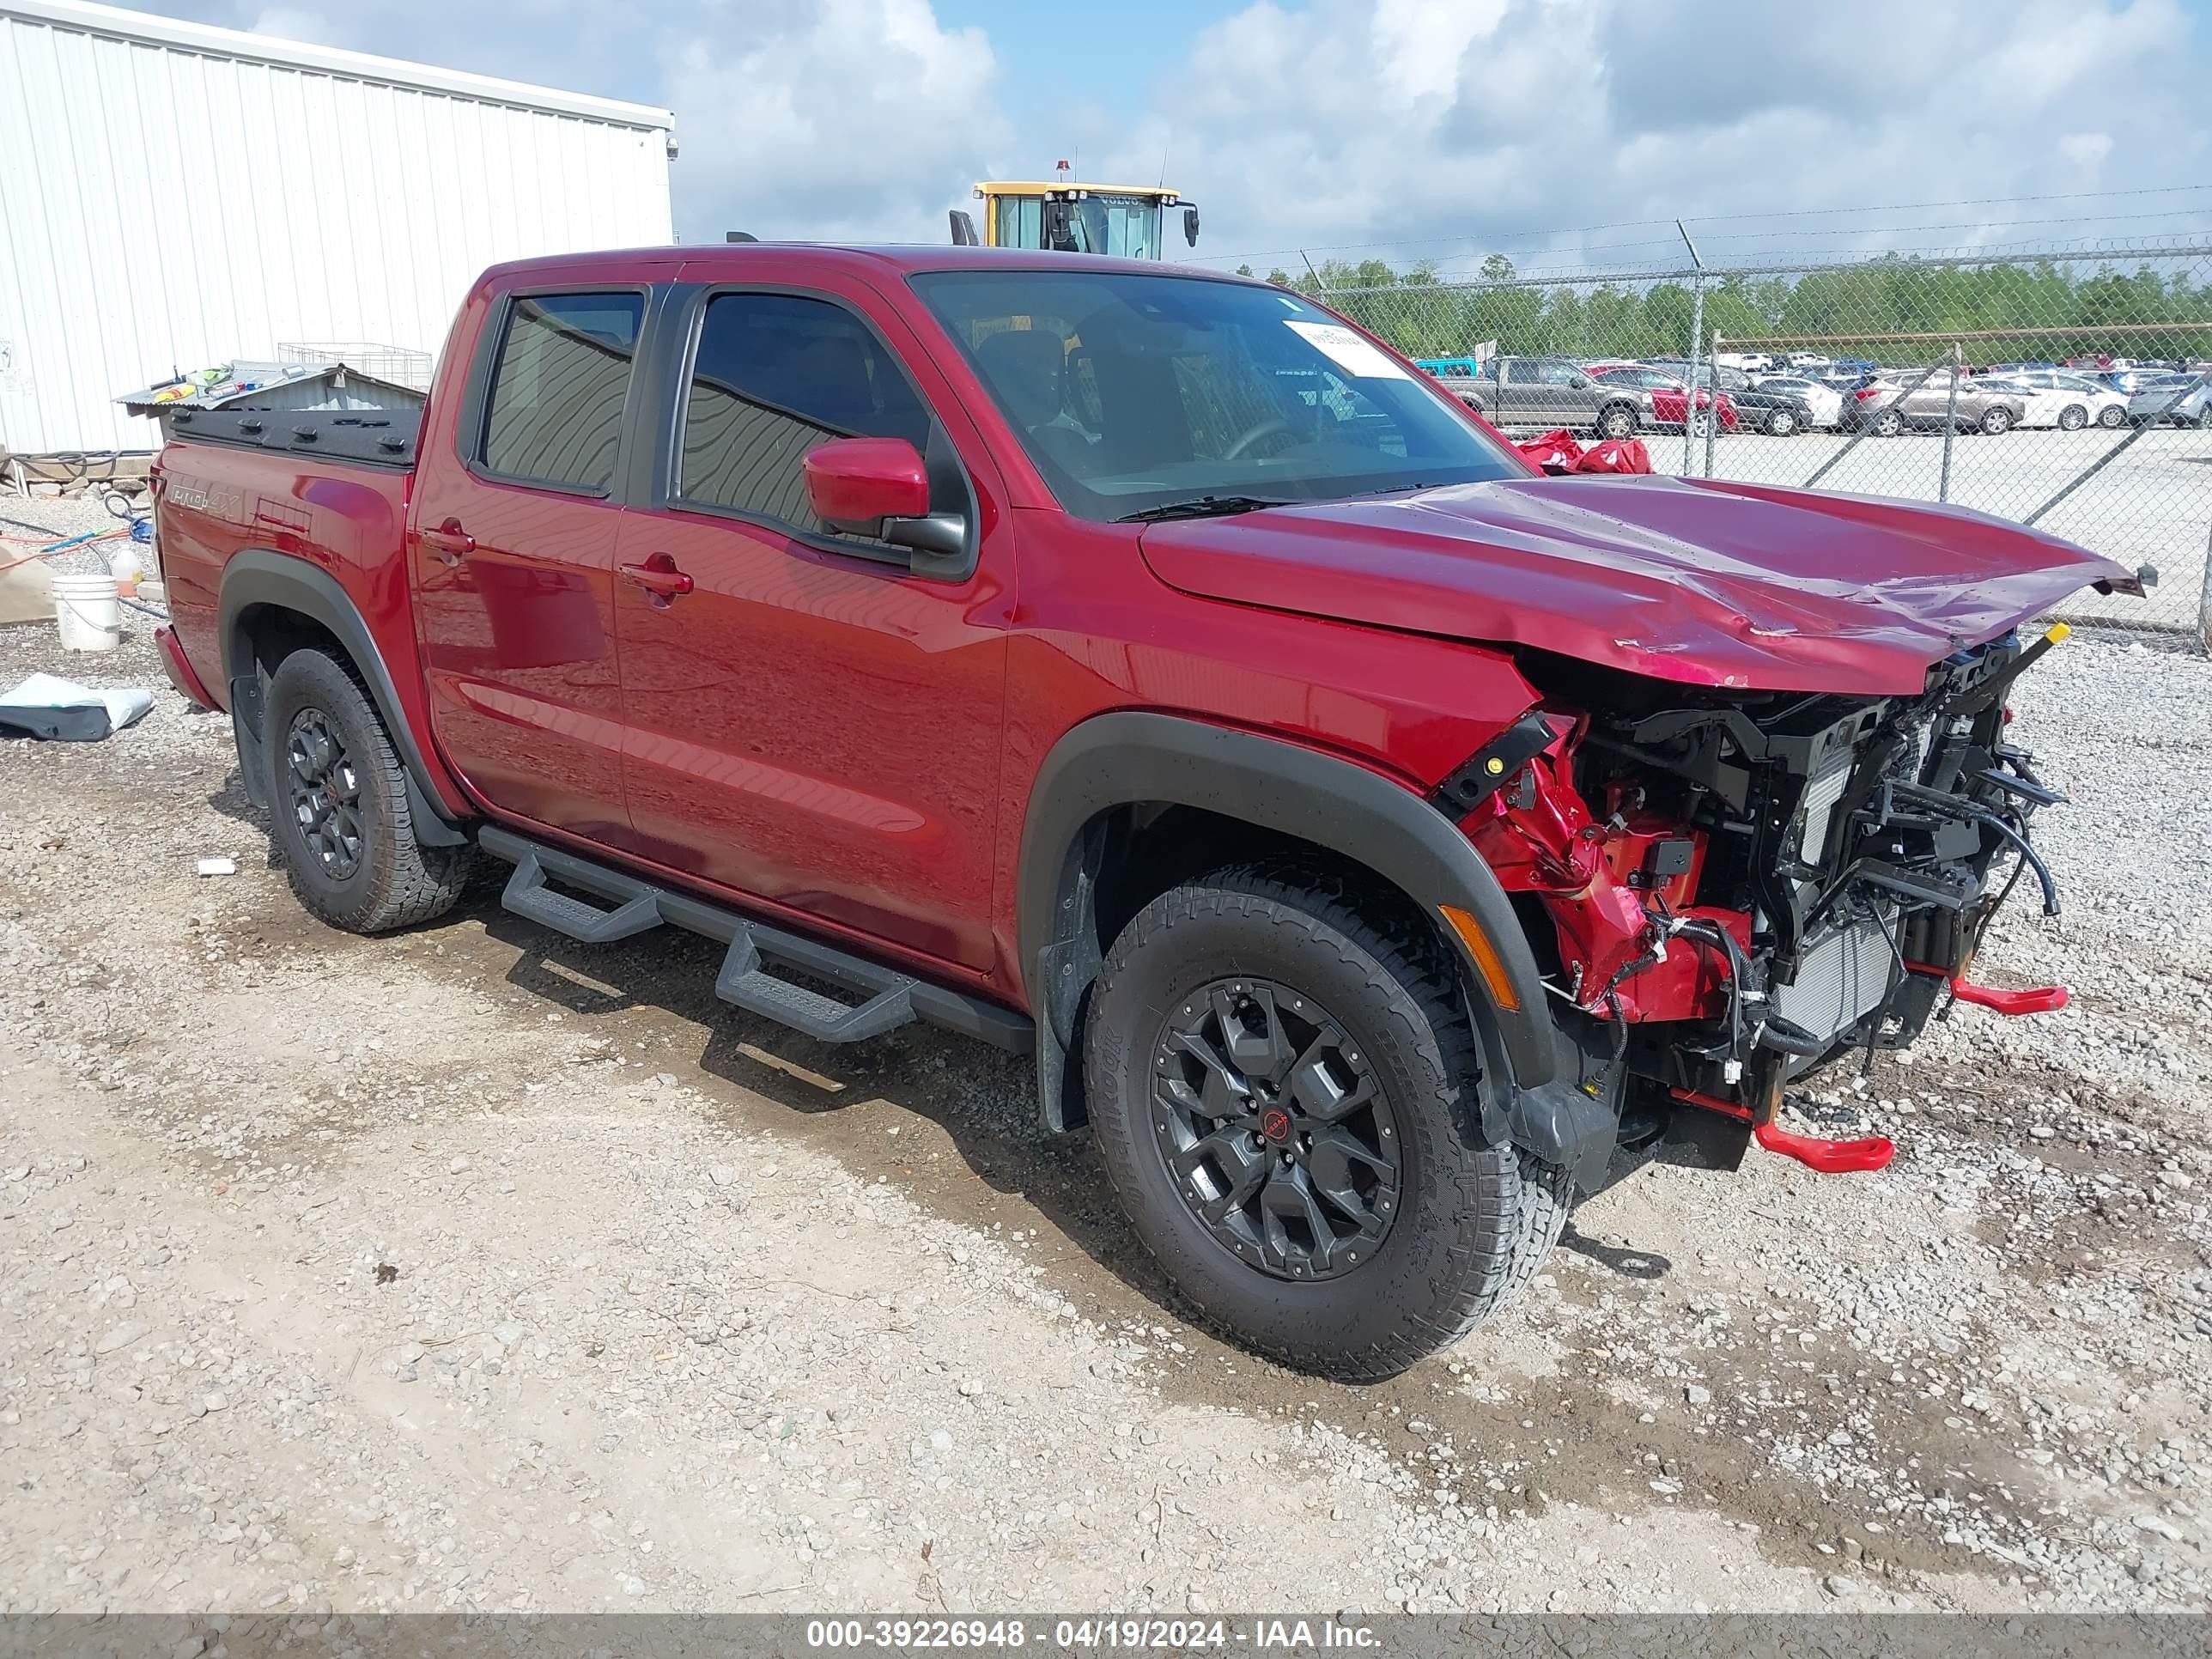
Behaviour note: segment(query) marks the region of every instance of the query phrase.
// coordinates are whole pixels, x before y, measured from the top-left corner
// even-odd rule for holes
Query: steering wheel
[[[1269,417],[1256,422],[1242,432],[1228,447],[1220,459],[1231,461],[1240,457],[1249,447],[1262,437],[1276,432],[1290,436],[1291,429],[1286,422],[1279,417]]]

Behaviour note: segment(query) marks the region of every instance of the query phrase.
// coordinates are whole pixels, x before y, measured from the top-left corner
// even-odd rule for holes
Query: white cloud
[[[1006,124],[993,101],[995,58],[981,30],[943,28],[927,0],[830,0],[781,4],[740,1],[700,7],[664,53],[665,100],[678,112],[680,142],[678,189],[691,234],[742,228],[763,236],[862,240],[944,240],[945,208],[963,199],[987,154],[1008,143]],[[701,207],[721,214],[721,222],[697,223]]]
[[[261,9],[245,27],[252,31],[279,39],[317,45],[343,45],[329,20],[309,11],[284,5]]]
[[[1913,0],[1863,0],[1851,7],[1775,6],[1764,0],[1502,0],[1446,8],[1416,0],[1316,0],[1298,9],[1261,0],[1206,30],[1158,100],[1176,118],[1176,180],[1207,205],[1206,254],[1261,253],[1295,270],[1297,248],[1395,244],[1397,256],[1529,244],[1529,228],[1659,220],[1661,224],[1552,239],[1539,264],[1619,264],[1671,257],[1672,218],[2042,193],[2079,187],[2087,173],[2145,185],[2198,182],[2207,124],[2197,95],[2203,56],[2176,0],[2015,0],[2007,6],[1957,7]],[[2063,239],[2064,224],[1990,229],[2007,218],[2057,217],[2063,209],[1996,206],[1903,218],[1936,226],[1917,246]],[[2098,155],[2069,141],[2069,177],[2052,172],[2054,117],[2082,127],[2123,95],[2130,117]],[[1834,234],[1853,220],[1769,222],[1761,249],[1848,252],[1862,244]],[[1717,252],[1753,247],[1741,223],[1707,227]],[[1874,218],[1870,247],[1898,234],[1893,216]]]
[[[1085,31],[1105,25],[1072,8],[1062,46],[1046,63],[1004,65],[984,29],[949,26],[929,0],[483,0],[443,9],[410,0],[141,0],[179,14],[672,106],[683,153],[672,169],[679,234],[939,240],[973,178],[1036,174],[1045,159],[1078,150],[1091,178],[1165,178],[1204,204],[1202,253],[1297,266],[1296,249],[1389,243],[1395,258],[1507,246],[1539,264],[1621,264],[1671,256],[1672,217],[1705,218],[1710,256],[1883,246],[1838,229],[1939,224],[1912,246],[2064,240],[2066,222],[1996,228],[2006,219],[2061,218],[2067,208],[1992,205],[1949,213],[1770,221],[1760,245],[1716,216],[2202,183],[2212,161],[2212,130],[2198,90],[2212,71],[2182,0],[2008,0],[2002,5],[1862,0],[1846,7],[1740,0],[1252,0],[1159,59],[1148,88],[1111,87],[1085,74]],[[2151,197],[2102,209],[2168,216],[2097,224],[2087,235],[2160,228],[2196,197]],[[1006,80],[1050,75],[1056,100],[1027,125],[1008,119]],[[1662,222],[1531,241],[1530,228]]]
[[[2114,149],[2111,134],[2101,131],[2067,133],[2060,137],[2057,148],[2062,157],[2080,173],[2094,175]]]

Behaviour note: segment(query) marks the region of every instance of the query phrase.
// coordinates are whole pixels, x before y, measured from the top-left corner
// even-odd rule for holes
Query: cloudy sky
[[[974,178],[1037,176],[1065,156],[1093,178],[1167,180],[1204,204],[1203,254],[1295,266],[1298,255],[1437,257],[1449,268],[1493,247],[1511,250],[1524,268],[1632,264],[1673,253],[1673,218],[1691,216],[1710,262],[1807,252],[2030,244],[2212,229],[2211,0],[1119,0],[1110,6],[1010,0],[137,0],[145,9],[665,106],[676,111],[681,153],[673,170],[679,236],[714,240],[729,227],[776,237],[936,240]]]

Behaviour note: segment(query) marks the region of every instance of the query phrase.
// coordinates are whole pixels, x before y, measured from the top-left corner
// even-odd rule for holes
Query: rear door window
[[[629,292],[523,295],[514,299],[509,307],[489,383],[477,461],[488,471],[504,477],[602,495],[611,484],[644,302],[641,294]]]

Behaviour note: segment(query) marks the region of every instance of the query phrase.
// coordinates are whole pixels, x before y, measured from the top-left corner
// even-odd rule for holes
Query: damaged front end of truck
[[[1893,1153],[1888,1139],[1829,1140],[1784,1132],[1776,1121],[1785,1086],[1824,1065],[1909,1045],[1951,999],[2016,1015],[2064,1006],[2063,986],[2002,992],[1972,981],[1973,958],[1996,915],[2022,884],[2055,917],[2060,894],[2031,836],[2035,813],[2063,801],[2009,735],[2011,687],[2067,631],[2061,625],[2025,641],[2017,631],[1936,662],[1917,696],[1706,690],[1532,652],[1522,665],[1545,700],[1443,781],[1436,793],[1512,896],[1536,949],[1557,1022],[1580,1058],[1571,1085],[1618,1117],[1626,1145],[1657,1139],[1672,1119],[1732,1163],[1751,1139],[1823,1172],[1882,1168]]]

